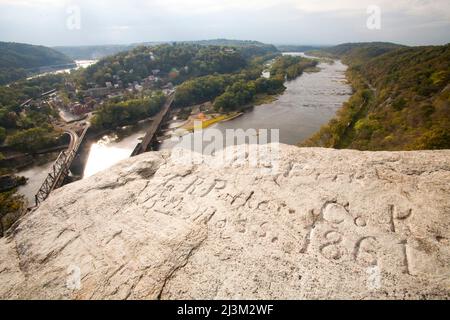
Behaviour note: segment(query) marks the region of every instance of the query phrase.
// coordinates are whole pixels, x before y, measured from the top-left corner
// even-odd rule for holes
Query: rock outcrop
[[[216,161],[199,164],[175,161],[167,152],[148,153],[123,162],[107,171],[55,191],[39,209],[26,215],[8,237],[0,240],[0,297],[6,299],[186,299],[222,299],[235,298],[258,299],[449,299],[450,293],[450,151],[396,152],[365,152],[281,146],[277,172],[266,173],[235,158],[219,166]],[[246,145],[234,149],[235,154],[247,155]]]

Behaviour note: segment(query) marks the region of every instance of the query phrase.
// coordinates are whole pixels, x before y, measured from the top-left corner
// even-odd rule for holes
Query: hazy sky
[[[388,41],[412,45],[429,44],[442,44],[450,42],[450,0],[0,0],[0,41],[11,41],[47,45],[72,45],[119,44],[152,41],[173,41],[221,38],[256,40],[278,44],[288,43],[299,44],[335,44],[344,42],[367,41]],[[367,28],[367,20],[371,17],[372,26],[376,25],[376,11],[366,11],[371,4],[380,8],[380,28]]]

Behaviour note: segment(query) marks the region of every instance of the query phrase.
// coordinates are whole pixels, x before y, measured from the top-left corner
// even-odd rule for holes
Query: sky
[[[155,41],[180,41],[225,38],[230,39],[255,40],[275,44],[320,44],[329,45],[347,42],[378,41],[386,41],[410,45],[446,44],[450,42],[450,0],[0,0],[0,41],[20,42],[50,46],[63,45],[80,45],[125,44]]]

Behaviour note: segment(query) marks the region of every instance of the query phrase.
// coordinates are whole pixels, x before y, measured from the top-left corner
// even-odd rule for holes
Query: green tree
[[[2,127],[0,127],[0,144],[3,143],[6,138],[6,129]]]
[[[131,124],[135,122],[155,115],[160,111],[166,100],[165,95],[161,92],[156,92],[153,96],[140,99],[132,99],[120,102],[110,102],[103,105],[96,113],[92,121],[93,129],[112,129],[119,126]]]
[[[16,194],[14,189],[13,191],[6,192],[0,193],[0,237],[4,236],[4,234],[9,228],[17,219],[19,217],[20,213],[24,208],[25,204],[23,196]]]
[[[47,147],[54,145],[56,141],[59,136],[59,134],[51,129],[42,127],[38,127],[21,131],[9,136],[6,140],[6,144],[20,151],[25,152],[34,152]]]

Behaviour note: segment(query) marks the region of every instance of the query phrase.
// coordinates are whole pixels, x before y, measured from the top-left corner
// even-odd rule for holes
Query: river
[[[281,143],[290,144],[297,144],[308,138],[320,129],[320,127],[332,119],[344,102],[348,100],[352,93],[352,87],[346,82],[345,72],[348,67],[337,60],[333,64],[325,63],[319,63],[320,72],[306,72],[296,79],[285,84],[287,89],[276,101],[254,107],[251,111],[231,121],[221,122],[209,128],[218,129],[224,134],[227,129],[279,129],[279,139]],[[171,149],[178,141],[166,140],[161,144],[160,149]],[[292,55],[306,56],[301,53],[288,53]]]
[[[25,200],[27,200],[29,206],[33,206],[35,203],[35,196],[37,192],[47,177],[48,173],[52,170],[53,162],[47,162],[42,164],[36,164],[16,173],[20,176],[23,176],[27,178],[27,184],[19,187],[17,192],[24,196]],[[52,157],[53,161],[57,158]]]
[[[77,70],[81,68],[86,68],[96,63],[99,60],[74,60],[76,67],[72,68],[59,69],[59,70],[52,71],[40,73],[27,78],[27,80],[29,80],[43,76],[51,74],[53,74],[68,73],[73,70]]]
[[[123,128],[113,133],[104,135],[99,139],[91,144],[90,144],[86,163],[83,175],[84,178],[89,177],[107,168],[108,168],[122,160],[129,158],[137,145],[145,134],[146,133],[145,128],[147,124],[143,123],[135,126]]]
[[[306,139],[316,132],[334,116],[343,103],[349,99],[352,90],[345,77],[346,66],[339,61],[335,61],[333,64],[319,63],[320,72],[307,72],[296,79],[285,84],[287,89],[276,101],[255,107],[240,117],[230,121],[219,123],[205,130],[218,129],[223,132],[228,129],[279,129],[280,134],[279,138],[280,142],[288,144],[296,144]],[[129,127],[112,134],[104,135],[88,146],[87,154],[87,160],[84,170],[84,177],[88,177],[98,172],[106,169],[130,156],[136,145],[145,134],[145,123],[133,127]],[[40,167],[36,166],[18,173],[29,178],[29,184],[21,188],[20,192],[30,197],[37,191],[52,164],[48,164]],[[170,139],[165,141],[160,145],[160,149],[172,149],[177,142]],[[292,55],[306,55],[298,53],[292,53]]]

